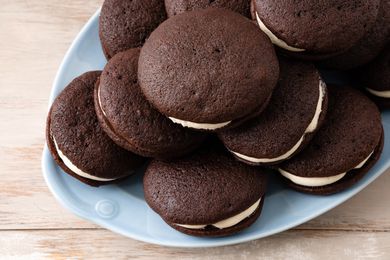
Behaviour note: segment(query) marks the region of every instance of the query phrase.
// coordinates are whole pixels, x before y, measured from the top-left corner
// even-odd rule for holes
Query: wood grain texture
[[[165,248],[146,244],[122,237],[100,228],[69,213],[58,204],[50,193],[43,180],[40,163],[44,140],[44,128],[50,90],[57,69],[68,47],[80,29],[101,4],[104,0],[73,0],[69,1],[55,0],[48,1],[32,0],[0,0],[0,207],[0,258],[15,257],[28,259],[32,258],[63,259],[67,257],[82,258],[93,257],[126,259],[130,257],[135,258],[166,258],[177,257],[186,259],[201,258],[210,259],[223,257],[229,259],[243,258],[308,259],[320,256],[325,259],[338,256],[354,259],[368,256],[390,259],[390,211],[388,204],[390,197],[390,170],[367,188],[349,201],[327,213],[293,230],[268,238],[236,246],[201,250]]]
[[[291,230],[263,239],[242,244],[215,248],[192,249],[163,247],[125,239],[111,232],[104,230],[68,230],[56,231],[47,230],[43,231],[3,231],[0,242],[3,246],[2,257],[31,257],[45,259],[69,259],[69,255],[76,259],[203,259],[224,259],[228,260],[245,259],[285,259],[294,260],[317,259],[386,259],[390,258],[389,232],[379,232],[373,233],[350,231],[352,232],[328,231],[307,231]]]

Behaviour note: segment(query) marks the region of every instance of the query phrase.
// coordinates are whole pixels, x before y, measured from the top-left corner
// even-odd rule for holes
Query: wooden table
[[[81,258],[109,258],[121,259],[137,257],[141,258],[170,258],[175,257],[187,259],[199,258],[206,259],[220,258],[231,259],[245,258],[306,259],[318,258],[329,259],[336,257],[355,259],[370,257],[390,259],[390,175],[388,171],[367,188],[349,201],[318,218],[298,227],[271,237],[235,246],[205,249],[182,249],[161,247],[140,242],[120,236],[81,219],[64,210],[55,200],[46,186],[41,173],[41,155],[44,143],[44,128],[50,90],[57,69],[72,40],[87,20],[101,4],[103,0],[0,0],[0,259],[12,257],[34,259],[43,258],[64,259],[68,257]]]

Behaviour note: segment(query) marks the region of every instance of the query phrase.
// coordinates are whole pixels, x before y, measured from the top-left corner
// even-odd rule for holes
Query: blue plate
[[[148,207],[144,200],[142,185],[142,169],[134,176],[119,184],[95,188],[84,185],[66,174],[57,166],[46,147],[43,152],[42,165],[44,177],[51,191],[60,203],[78,216],[89,220],[103,227],[131,238],[155,244],[179,247],[205,247],[229,245],[262,238],[289,229],[310,220],[342,203],[360,191],[384,172],[390,165],[390,143],[386,137],[383,154],[379,161],[361,181],[351,188],[335,195],[323,197],[303,194],[287,189],[274,179],[266,195],[263,211],[259,219],[249,228],[235,235],[221,238],[198,238],[185,235],[176,231],[163,222],[161,218]],[[84,72],[91,70],[101,70],[106,62],[98,37],[98,19],[99,11],[97,11],[84,27],[68,50],[57,74],[50,97],[50,104],[65,86],[74,78]],[[385,136],[390,136],[390,113],[382,113]],[[333,79],[334,75],[328,74],[328,81]]]

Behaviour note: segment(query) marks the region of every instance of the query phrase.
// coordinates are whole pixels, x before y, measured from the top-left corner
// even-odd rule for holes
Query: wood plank
[[[0,228],[59,227],[94,227],[94,225],[81,220],[62,209],[50,194],[43,180],[40,164],[40,159],[44,142],[44,134],[45,120],[51,86],[56,72],[61,61],[71,42],[85,23],[101,4],[104,0],[78,0],[66,1],[56,0],[50,1],[24,0],[4,1],[0,2],[0,117],[0,187]]]
[[[364,232],[316,231],[289,231],[270,237],[238,245],[215,248],[189,249],[163,247],[144,243],[122,237],[105,230],[62,230],[60,231],[4,231],[0,232],[1,257],[6,258],[31,259],[135,259],[228,259],[289,259],[293,260],[316,259],[365,259],[369,258],[390,259],[390,232],[382,232],[368,233]]]
[[[388,203],[386,202],[390,200],[390,193],[389,189],[390,185],[390,170],[387,170],[386,172],[362,191],[352,198],[334,209],[313,220],[302,225],[298,228],[334,229],[363,230],[385,230],[390,231],[390,209],[388,209]]]
[[[41,172],[40,159],[44,141],[44,130],[48,99],[53,79],[60,63],[71,42],[88,19],[104,0],[74,0],[70,1],[56,0],[47,1],[33,0],[0,0],[0,171],[0,258],[35,259],[83,259],[87,258],[100,259],[156,258],[161,259],[173,258],[188,259],[249,259],[253,258],[270,259],[311,259],[315,258],[328,259],[334,258],[351,259],[369,258],[390,259],[390,210],[387,206],[390,196],[390,170],[357,196],[328,213],[297,228],[268,238],[234,246],[206,249],[184,249],[160,247],[128,239],[98,227],[71,214],[61,207],[50,193],[44,182]]]
[[[42,178],[40,163],[40,159],[44,141],[44,131],[47,103],[52,81],[61,60],[71,42],[83,25],[101,4],[103,0],[43,1],[15,0],[17,1],[1,1],[0,14],[0,36],[8,41],[0,41],[0,119],[0,127],[6,134],[0,134],[0,229],[31,229],[72,228],[94,228],[95,225],[80,219],[62,209],[50,194]],[[298,228],[368,230],[390,230],[390,211],[385,202],[390,199],[390,175],[387,173],[356,197],[326,214]]]

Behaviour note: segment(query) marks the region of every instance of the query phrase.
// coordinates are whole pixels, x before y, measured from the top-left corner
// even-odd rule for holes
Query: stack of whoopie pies
[[[146,203],[172,227],[187,234],[198,236],[221,236],[233,234],[251,225],[259,217],[265,198],[268,174],[279,174],[288,187],[308,194],[327,195],[342,191],[359,181],[380,157],[384,138],[379,108],[390,108],[390,0],[279,1],[267,0],[218,0],[214,1],[172,0],[106,0],[102,7],[99,24],[99,34],[103,51],[108,61],[103,70],[84,73],[72,81],[56,98],[48,114],[46,131],[48,147],[59,166],[68,174],[89,185],[96,186],[118,182],[134,173],[141,165],[148,164],[144,177],[144,190]],[[326,84],[318,68],[346,70],[345,75],[353,75],[353,86],[339,86]]]

